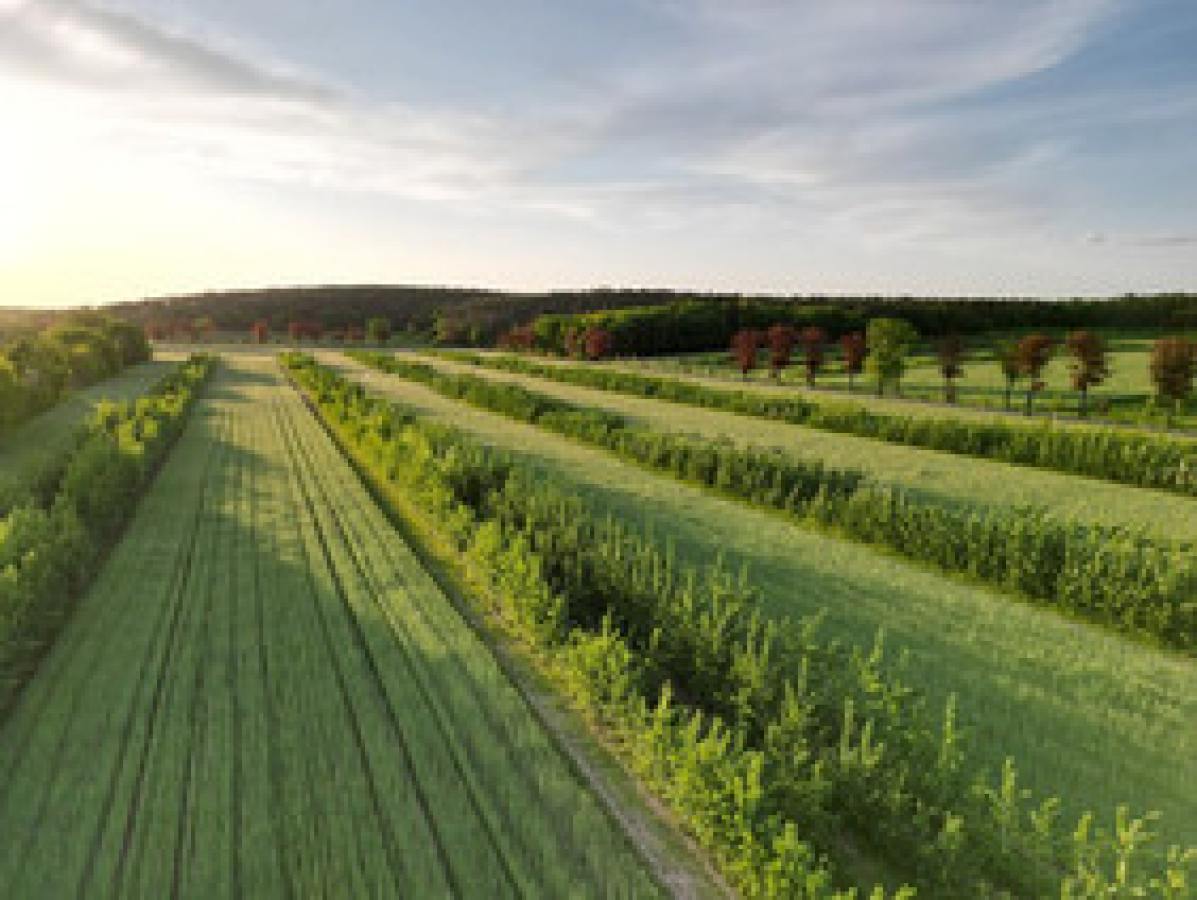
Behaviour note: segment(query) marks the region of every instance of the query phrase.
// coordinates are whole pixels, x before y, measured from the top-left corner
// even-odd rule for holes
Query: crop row
[[[775,508],[813,524],[951,572],[958,572],[1123,631],[1146,635],[1173,646],[1189,649],[1197,644],[1197,561],[1189,547],[1162,545],[1122,529],[1061,521],[1034,509],[972,508],[931,500],[895,487],[872,484],[857,471],[830,469],[817,462],[803,462],[784,452],[756,450],[638,425],[610,412],[577,406],[515,385],[445,371],[385,354],[359,354],[354,357],[386,372],[423,383],[440,393],[611,451],[619,456],[758,505]]]
[[[195,356],[167,375],[144,396],[133,402],[100,404],[89,419],[79,441],[48,482],[56,487],[47,504],[30,498],[0,518],[0,678],[0,710],[5,709],[63,621],[71,601],[94,572],[104,549],[111,543],[137,503],[138,497],[183,427],[190,408],[215,363],[211,357]]]
[[[1187,495],[1197,495],[1197,446],[1191,441],[1124,431],[1114,428],[1056,426],[1050,423],[1026,424],[997,420],[981,422],[954,418],[876,412],[856,403],[820,402],[758,391],[721,389],[671,377],[648,375],[610,368],[564,363],[542,363],[515,356],[445,353],[458,361],[592,388],[692,405],[880,440],[892,443],[1064,472],[1141,487],[1154,488]]]
[[[418,421],[302,356],[286,361],[348,450],[382,482],[422,511],[422,519],[457,548],[511,627],[539,648],[562,684],[582,707],[606,722],[639,775],[668,802],[744,893],[755,896],[823,896],[850,882],[851,858],[863,849],[933,895],[972,896],[1003,889],[1018,895],[1079,894],[1110,888],[1172,884],[1183,892],[1189,858],[1164,857],[1122,809],[1114,832],[1096,829],[1090,816],[1071,829],[1059,821],[1054,800],[1030,806],[1010,762],[998,785],[987,783],[973,771],[967,739],[958,732],[951,707],[941,728],[936,715],[891,672],[879,647],[869,654],[820,639],[814,623],[765,623],[756,611],[751,589],[718,571],[688,572],[646,536],[593,511],[507,454],[476,444],[454,428]],[[1119,869],[1116,848],[1128,831],[1135,836]]]

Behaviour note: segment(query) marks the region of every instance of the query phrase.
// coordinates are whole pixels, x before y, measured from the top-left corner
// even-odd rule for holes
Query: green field
[[[1110,376],[1104,383],[1090,391],[1091,404],[1101,418],[1132,425],[1162,426],[1167,422],[1163,410],[1154,408],[1151,402],[1155,390],[1149,372],[1151,345],[1158,335],[1106,333]],[[1005,380],[993,353],[993,343],[1007,335],[967,337],[963,377],[956,380],[959,407],[995,411],[1005,410]],[[727,351],[639,359],[632,365],[639,370],[667,374],[684,374],[744,383]],[[1077,414],[1078,398],[1069,381],[1069,357],[1059,345],[1044,371],[1045,389],[1033,400],[1036,413]],[[932,347],[924,346],[909,356],[907,370],[900,383],[903,398],[942,404],[945,388]],[[848,380],[836,347],[829,345],[826,366],[817,379],[817,388],[822,392],[848,393]],[[792,366],[781,373],[781,384],[806,389],[801,351],[796,349]],[[1197,429],[1197,398],[1191,398],[1173,422],[1175,428]],[[862,401],[875,393],[875,387],[867,373],[856,378],[854,394]],[[749,375],[749,382],[771,382],[766,355],[762,354],[758,368]],[[1020,413],[1024,410],[1026,380],[1017,383],[1013,395],[1013,409]]]
[[[371,500],[356,475],[269,360],[246,358],[225,364],[126,533],[0,733],[0,881],[6,896],[649,896],[658,890],[638,855],[535,718],[521,695]]]
[[[1000,504],[1044,507],[1059,517],[1080,521],[1138,528],[1158,538],[1197,542],[1197,505],[1188,497],[995,461],[940,452],[704,408],[637,397],[458,363],[438,357],[417,357],[420,361],[454,372],[468,373],[520,385],[570,402],[617,412],[650,426],[748,445],[777,448],[804,459],[819,460],[831,467],[859,469],[878,481],[901,486],[941,501],[976,506]]]
[[[340,359],[341,369],[372,390],[380,391],[427,416],[443,419],[522,456],[582,496],[622,518],[647,525],[657,536],[671,542],[680,558],[702,566],[721,555],[734,567],[745,566],[769,614],[793,616],[825,609],[827,633],[860,644],[871,644],[880,627],[890,647],[908,652],[907,678],[939,704],[955,693],[980,757],[996,771],[1007,754],[1015,757],[1027,784],[1041,794],[1059,792],[1070,815],[1089,807],[1106,819],[1118,802],[1163,812],[1162,831],[1170,839],[1192,842],[1197,835],[1197,671],[1195,661],[1143,646],[1018,602],[1008,596],[950,579],[875,551],[804,530],[771,513],[748,507],[618,461],[606,453],[444,398],[427,389]]]

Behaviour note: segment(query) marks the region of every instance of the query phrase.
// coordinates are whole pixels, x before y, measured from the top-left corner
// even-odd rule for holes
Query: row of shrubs
[[[931,896],[1087,896],[1140,889],[1178,897],[1186,888],[1196,854],[1158,848],[1150,839],[1120,843],[1117,835],[1142,826],[1120,808],[1113,830],[1097,829],[1088,815],[1072,829],[1061,822],[1054,799],[1035,805],[1019,786],[1013,761],[993,783],[975,770],[967,737],[958,730],[953,703],[942,717],[911,691],[877,645],[865,652],[823,639],[815,622],[762,620],[751,586],[719,569],[688,570],[645,534],[595,511],[512,456],[474,441],[455,428],[416,419],[302,355],[283,360],[340,442],[405,514],[417,509],[420,522],[453,548],[465,571],[481,581],[499,619],[534,648],[546,668],[579,707],[602,722],[626,761],[715,857],[729,880],[747,897],[825,897],[851,885],[861,857],[883,861],[883,869]]]
[[[470,375],[455,374],[388,355],[364,353],[354,357],[381,370],[423,383],[442,394],[612,451],[619,456],[753,503],[779,509],[825,528],[951,572],[962,573],[1113,628],[1184,649],[1197,648],[1197,557],[1187,545],[1165,545],[1124,529],[1062,521],[1035,509],[1002,507],[972,508],[940,502],[894,487],[869,482],[860,471],[830,469],[817,462],[804,462],[782,451],[747,448],[638,425],[614,413],[574,405],[515,385]]]
[[[94,574],[102,556],[132,512],[142,490],[184,426],[189,411],[214,365],[213,357],[193,356],[158,382],[148,393],[132,402],[102,402],[88,419],[80,440],[56,474],[53,498],[44,504],[31,497],[0,519],[0,679],[0,714],[8,706],[61,625],[72,602]]]
[[[998,420],[982,421],[877,412],[855,403],[811,400],[765,392],[714,388],[675,378],[573,364],[549,364],[513,356],[444,352],[445,356],[461,362],[592,388],[692,405],[922,448],[1065,472],[1131,485],[1197,496],[1197,442],[1109,428],[1059,426],[1046,422],[1032,424]]]
[[[37,332],[25,333],[0,344],[0,435],[5,434],[31,417],[55,404],[69,391],[82,388],[114,375],[126,367],[150,359],[150,349],[144,334],[137,326],[95,313],[74,313],[63,321]]]

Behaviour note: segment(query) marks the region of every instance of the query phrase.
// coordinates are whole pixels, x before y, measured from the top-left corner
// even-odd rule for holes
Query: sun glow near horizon
[[[857,12],[765,5],[734,13],[699,0],[660,6],[617,0],[601,21],[581,6],[550,13],[521,0],[500,15],[448,6],[422,16],[361,0],[346,9],[254,11],[206,0],[167,11],[150,1],[27,3],[0,3],[0,99],[8,127],[0,153],[0,305],[75,305],[210,288],[340,282],[468,283],[509,288],[648,285],[749,291],[1046,294],[1143,292],[1197,287],[1197,190],[1189,151],[1197,134],[1197,64],[1184,49],[1197,35],[1197,11],[1172,3],[1169,21],[1124,2],[1017,2],[1004,9],[935,7],[939,15],[900,15],[878,0],[862,0]],[[311,42],[312,24],[327,40]]]

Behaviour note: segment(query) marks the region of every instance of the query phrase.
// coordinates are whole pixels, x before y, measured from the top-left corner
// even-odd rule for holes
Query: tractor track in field
[[[366,558],[367,554],[380,555],[390,576],[407,584],[418,575],[410,570],[411,564],[420,564],[414,555],[404,560],[402,548],[379,532],[388,527],[382,515],[371,516],[365,506],[366,496],[352,491],[336,490],[341,484],[326,484],[332,477],[326,470],[313,467],[317,481],[331,508],[333,496],[343,498],[340,503],[353,505],[349,515],[335,517],[334,527],[339,529],[345,546],[349,548],[357,568],[370,587],[370,596],[399,642],[407,644],[409,624],[399,620],[395,609],[382,599],[387,587],[379,582],[377,562],[372,566]],[[559,812],[543,794],[533,775],[533,767],[519,764],[521,755],[503,718],[497,714],[495,706],[480,695],[482,679],[504,675],[485,644],[479,643],[478,648],[486,653],[495,671],[484,673],[474,672],[476,677],[463,679],[456,685],[466,692],[474,714],[482,721],[512,767],[524,791],[530,796],[535,796],[543,808],[547,808],[549,821],[560,821]],[[439,642],[447,645],[451,642],[443,623],[437,621],[423,604],[413,603],[404,607],[423,629]],[[452,746],[471,744],[468,739],[456,733],[452,717],[445,715],[441,703],[425,688],[430,704],[441,710],[440,715],[453,735]],[[448,607],[446,611],[461,628],[471,628],[455,609]],[[509,686],[513,700],[526,706],[527,702],[514,687]],[[422,684],[427,686],[427,673],[418,676]],[[519,841],[524,850],[531,850],[525,841]],[[472,657],[467,659],[467,664],[476,663]],[[297,435],[296,447],[303,442]],[[548,744],[537,750],[548,751]],[[309,439],[316,440],[317,434],[313,433]]]
[[[460,741],[447,722],[444,711],[436,701],[417,665],[403,635],[397,632],[395,638],[403,650],[403,657],[409,675],[439,732],[460,781],[465,786],[468,799],[485,832],[510,888],[518,896],[522,891],[507,850],[498,836],[493,813],[484,801],[472,771],[460,757]],[[396,731],[402,728],[369,642],[362,631],[359,619],[328,549],[324,527],[317,523],[317,531],[327,564],[333,576],[359,650],[371,674],[372,681]],[[377,587],[360,562],[343,524],[335,501],[322,490],[328,511],[329,527],[336,530],[360,579],[367,586],[370,599],[385,615],[386,611],[377,593]],[[312,485],[319,485],[319,477],[308,455],[296,449],[296,457],[309,472]],[[293,429],[291,446],[295,448],[306,447],[297,429]],[[317,506],[305,489],[308,508],[319,524]],[[455,885],[455,893],[462,895],[460,887]]]
[[[137,760],[136,771],[122,831],[121,845],[112,877],[111,891],[118,896],[133,838],[157,722],[162,706],[163,693],[168,689],[167,674],[173,664],[173,652],[184,611],[184,595],[192,573],[204,515],[210,510],[210,501],[203,496],[209,488],[214,458],[227,456],[227,446],[215,441],[207,458],[201,484],[205,487],[195,511],[195,521],[182,567],[169,590],[171,616],[165,639],[161,644],[161,657],[152,691],[149,713],[145,722],[145,734]],[[136,700],[155,653],[152,649],[145,658],[129,710],[98,825],[79,886],[78,895],[83,898],[92,874],[114,800],[135,723]],[[153,649],[160,642],[150,643]]]
[[[268,791],[270,802],[276,814],[269,816],[270,829],[285,894],[290,899],[298,896],[293,874],[286,864],[285,837],[281,815],[277,814],[284,806],[284,774],[281,768],[280,723],[277,709],[272,700],[271,692],[266,686],[270,684],[270,672],[264,594],[262,580],[262,568],[255,557],[253,567],[255,621],[257,629],[257,652],[266,724]],[[264,540],[260,523],[260,503],[256,491],[250,498],[250,532],[255,548]]]

